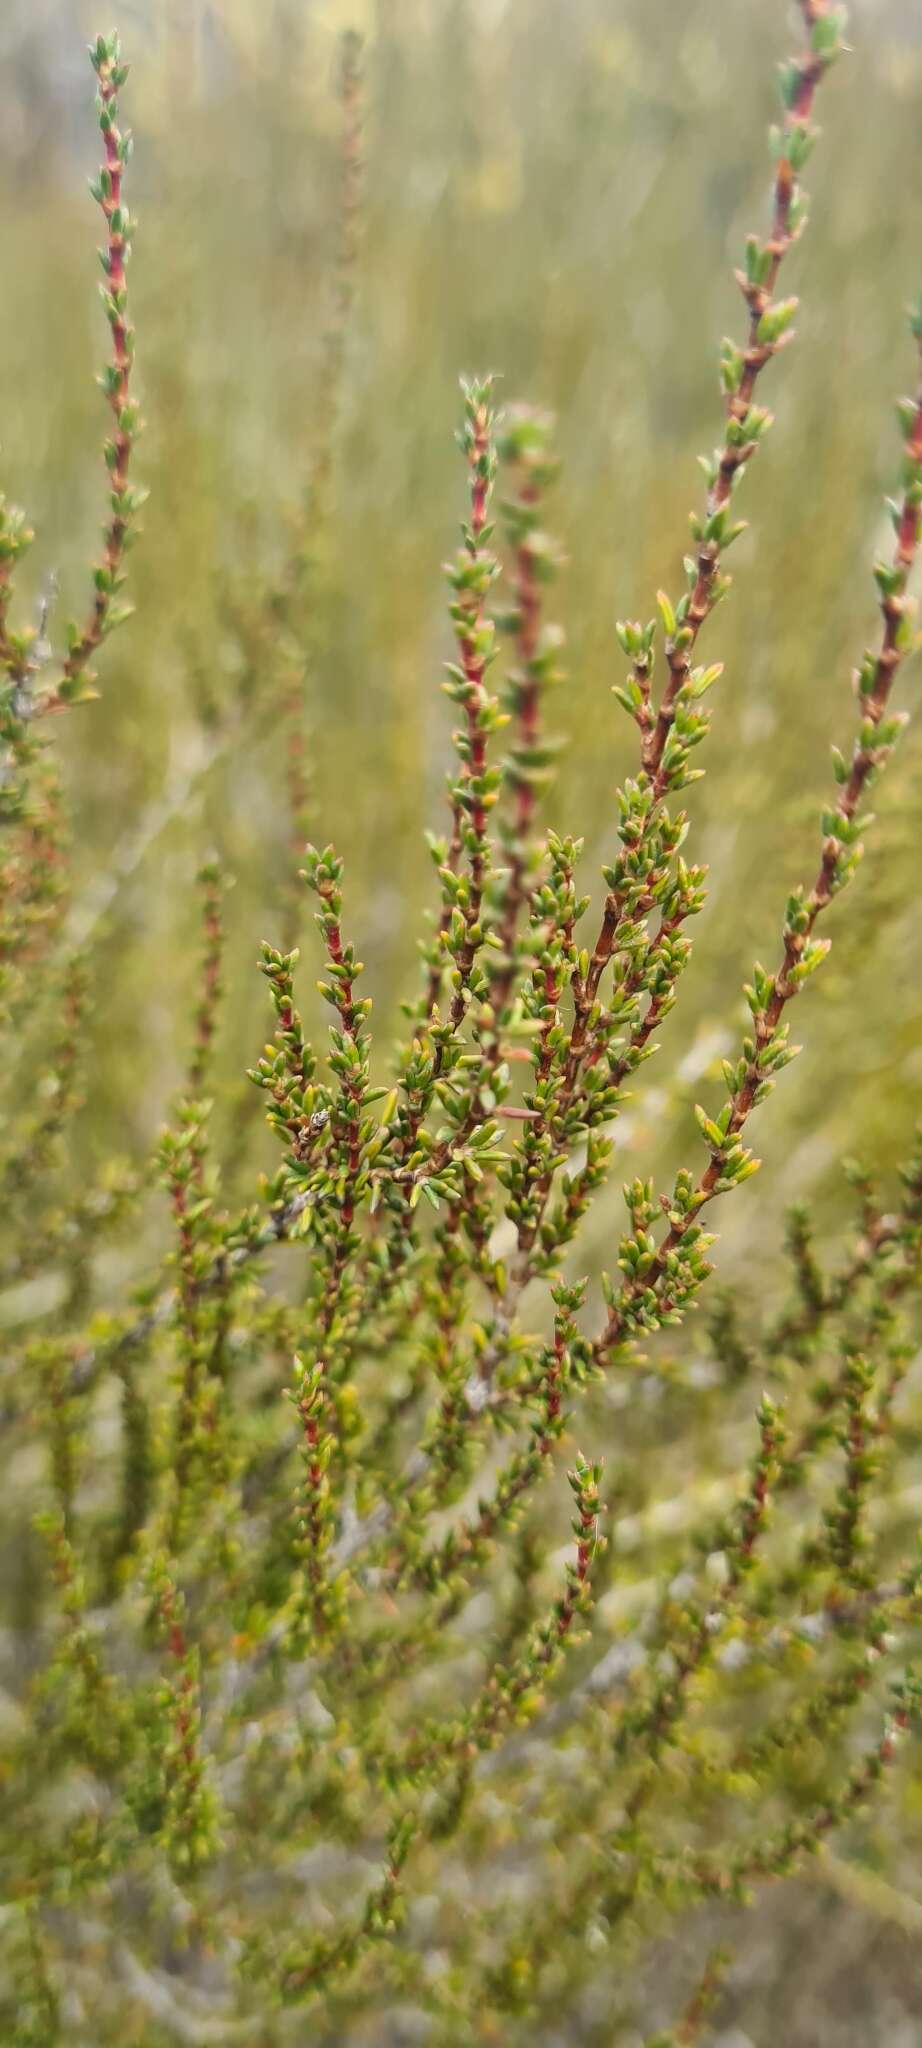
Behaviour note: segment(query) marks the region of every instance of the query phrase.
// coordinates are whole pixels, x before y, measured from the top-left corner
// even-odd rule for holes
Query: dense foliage
[[[911,1152],[890,1196],[853,1163],[855,1229],[821,1265],[807,1206],[790,1212],[791,1303],[761,1317],[720,1292],[694,1339],[684,1321],[711,1293],[712,1208],[723,1196],[759,1204],[749,1122],[793,1057],[788,1011],[823,960],[870,822],[866,801],[904,722],[891,696],[915,637],[910,579],[922,524],[922,395],[902,401],[891,549],[872,564],[880,626],[855,670],[855,714],[822,816],[812,877],[781,900],[776,964],[751,970],[745,1031],[722,1063],[723,1093],[696,1109],[700,1151],[663,1186],[634,1171],[599,1289],[580,1277],[581,1229],[605,1204],[626,1093],[675,1003],[708,884],[685,811],[722,669],[697,649],[729,587],[737,492],[771,424],[763,387],[792,337],[797,301],[778,289],[806,221],[801,175],[815,143],[814,102],[843,43],[842,10],[802,0],[804,46],[782,69],[768,228],[744,246],[742,336],[721,346],[722,425],[678,588],[658,593],[654,618],[617,625],[624,670],[614,692],[633,732],[634,764],[619,790],[597,914],[578,841],[544,822],[564,636],[548,616],[564,553],[553,536],[554,425],[543,411],[499,403],[493,377],[466,380],[459,440],[466,489],[460,545],[446,566],[454,650],[444,685],[457,720],[445,831],[430,838],[437,900],[389,1072],[375,1054],[338,853],[306,844],[309,738],[333,443],[357,270],[362,89],[358,40],[342,43],[339,246],[316,408],[321,428],[289,559],[235,622],[284,742],[287,836],[297,851],[261,961],[273,1033],[235,1104],[227,1166],[214,1142],[212,1096],[225,987],[226,874],[219,858],[201,866],[201,968],[184,1089],[156,1155],[174,1234],[162,1268],[132,1274],[125,1304],[97,1308],[100,1251],[142,1211],[147,1175],[115,1165],[87,1186],[66,1171],[87,1019],[85,965],[68,937],[68,829],[49,733],[91,687],[103,641],[125,619],[126,555],[143,495],[130,476],[138,423],[126,265],[133,227],[121,188],[131,149],[117,110],[126,75],[115,36],[92,46],[105,160],[93,192],[105,218],[109,510],[87,615],[56,657],[46,603],[35,626],[13,625],[14,581],[31,538],[23,514],[4,505],[0,578],[3,683],[3,1005],[15,1089],[6,1140],[3,1270],[7,1284],[61,1272],[63,1285],[5,1357],[5,1427],[42,1447],[28,1484],[42,1548],[26,1549],[14,1620],[18,1693],[6,1733],[3,1788],[13,1904],[3,1925],[15,2041],[300,2040],[307,1999],[318,2039],[358,2038],[383,2001],[438,2040],[611,2039],[610,1976],[626,1945],[701,1899],[737,1899],[817,1850],[884,1789],[919,1715],[910,1658],[922,1567],[890,1480],[918,1443],[905,1390],[922,1253],[922,1160]],[[314,899],[320,991],[334,1018],[322,1053],[310,1044],[298,949],[305,891]],[[230,1195],[261,1096],[277,1151],[272,1169],[243,1201]],[[670,2040],[697,2039],[719,1987],[720,1963],[704,1959]],[[665,1532],[648,1506],[667,1468],[685,1491]],[[702,1412],[720,1446],[720,1478],[701,1465]],[[112,1981],[98,1965],[101,1920],[118,1944]],[[577,2008],[587,1979],[602,1984],[602,2005]]]

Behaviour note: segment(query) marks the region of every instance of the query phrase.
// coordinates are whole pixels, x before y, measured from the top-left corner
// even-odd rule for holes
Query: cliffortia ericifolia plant
[[[62,1171],[84,1055],[85,977],[65,940],[67,828],[50,739],[54,715],[90,696],[107,635],[125,618],[126,555],[143,493],[129,478],[138,424],[126,268],[133,228],[122,188],[131,148],[117,105],[127,75],[114,34],[91,47],[105,160],[92,190],[104,217],[108,512],[86,615],[54,655],[48,623],[14,625],[15,575],[31,536],[23,514],[0,500],[3,1024],[11,1056],[44,987],[59,1022],[44,1041],[41,1083],[5,1131],[2,1269],[7,1285],[62,1265],[68,1281],[55,1311],[5,1348],[3,1418],[10,1444],[32,1432],[42,1569],[23,1597],[18,1701],[3,1728],[5,2040],[52,2042],[367,2040],[366,2014],[410,2003],[430,2041],[602,2040],[577,2005],[588,1976],[622,1972],[625,1947],[702,1900],[738,1901],[800,1865],[879,1796],[922,1706],[911,1662],[922,1562],[886,1510],[922,1269],[922,1151],[889,1200],[854,1166],[855,1232],[831,1267],[816,1257],[809,1211],[791,1213],[791,1305],[761,1325],[719,1293],[707,1325],[711,1414],[724,1427],[724,1481],[687,1505],[667,1546],[623,1505],[638,1498],[630,1439],[599,1442],[608,1387],[686,1416],[696,1397],[688,1316],[708,1294],[715,1221],[724,1198],[758,1204],[753,1120],[795,1054],[790,1013],[827,954],[869,827],[868,798],[901,732],[893,690],[915,643],[911,579],[922,529],[922,384],[900,406],[891,552],[872,564],[879,624],[855,668],[851,732],[846,691],[827,693],[837,746],[811,872],[779,904],[779,939],[745,985],[749,1022],[697,1118],[701,1143],[666,1187],[633,1174],[599,1294],[580,1271],[582,1221],[607,1201],[625,1095],[676,1003],[707,881],[682,809],[721,689],[711,615],[728,597],[740,491],[769,428],[794,325],[815,102],[843,46],[844,10],[801,0],[802,47],[782,68],[767,230],[749,236],[739,271],[742,329],[720,349],[721,424],[679,584],[659,591],[651,617],[618,623],[614,694],[632,732],[633,764],[617,792],[599,915],[579,840],[547,825],[564,636],[551,615],[563,553],[553,537],[554,423],[542,410],[500,405],[491,375],[464,380],[459,445],[460,544],[445,566],[453,650],[444,685],[456,725],[444,818],[431,838],[435,902],[396,1058],[379,1054],[336,847],[305,844],[313,612],[358,250],[362,92],[358,38],[342,44],[339,238],[313,471],[288,566],[265,600],[297,874],[261,956],[271,1037],[251,1067],[276,1146],[276,1166],[240,1208],[225,1197],[210,1115],[225,979],[225,876],[217,858],[203,865],[201,967],[182,1097],[156,1157],[172,1239],[162,1269],[138,1272],[126,1306],[99,1307],[91,1256],[136,1211],[143,1171],[76,1194]],[[721,1991],[724,1959],[703,1956],[666,2043],[699,2040]],[[317,970],[330,1033],[312,1045],[304,1019]],[[650,1561],[621,1584],[627,1520]],[[317,930],[293,944],[310,900]],[[918,379],[922,301],[911,318]]]

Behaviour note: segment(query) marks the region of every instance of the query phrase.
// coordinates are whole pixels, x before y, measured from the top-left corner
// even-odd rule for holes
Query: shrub
[[[157,1153],[173,1234],[163,1269],[135,1277],[127,1305],[96,1309],[91,1259],[136,1214],[147,1176],[114,1171],[100,1188],[74,1189],[66,1170],[86,1008],[83,968],[66,941],[67,827],[45,721],[92,695],[92,663],[124,619],[125,559],[143,494],[128,478],[138,425],[125,267],[133,228],[121,189],[130,149],[116,105],[126,74],[115,35],[92,46],[105,162],[93,191],[105,218],[109,512],[87,616],[56,659],[45,628],[13,629],[13,580],[30,536],[22,513],[3,504],[0,536],[3,786],[2,993],[10,1070],[37,1016],[57,1015],[6,1146],[3,1269],[8,1282],[64,1266],[64,1293],[6,1360],[5,1428],[40,1443],[41,1570],[24,1572],[15,1629],[21,1701],[9,1711],[3,1791],[11,1888],[7,2017],[15,2041],[301,2040],[305,2021],[331,2042],[408,2001],[432,2040],[611,2037],[579,2003],[586,1981],[695,1901],[739,1900],[847,1828],[888,1774],[919,1713],[910,1657],[922,1576],[889,1498],[894,1449],[914,1443],[901,1403],[922,1259],[922,1157],[914,1153],[890,1202],[854,1164],[855,1231],[828,1268],[817,1259],[809,1210],[790,1212],[791,1304],[761,1319],[719,1293],[702,1346],[684,1327],[711,1275],[712,1206],[756,1174],[749,1122],[795,1054],[787,1012],[828,952],[827,913],[855,876],[869,822],[865,799],[900,734],[893,686],[914,645],[910,581],[922,525],[922,395],[902,402],[893,551],[873,564],[880,629],[855,670],[856,721],[821,819],[815,878],[787,895],[774,967],[755,966],[745,992],[750,1016],[717,1102],[697,1108],[701,1152],[664,1190],[635,1176],[599,1311],[578,1274],[582,1219],[603,1199],[627,1088],[676,1002],[707,873],[687,858],[682,794],[696,778],[721,663],[698,664],[698,642],[727,593],[737,491],[770,425],[762,381],[792,337],[796,303],[779,285],[806,222],[801,176],[814,143],[813,102],[843,44],[843,11],[803,0],[804,49],[782,69],[768,236],[750,235],[739,277],[746,331],[721,347],[722,441],[708,459],[681,591],[616,631],[626,669],[614,693],[636,735],[596,926],[581,881],[582,844],[542,820],[556,749],[545,712],[562,667],[562,633],[547,617],[563,555],[553,536],[554,422],[539,409],[497,409],[491,376],[465,381],[459,442],[467,492],[461,543],[446,569],[455,653],[444,687],[458,719],[445,834],[430,838],[438,901],[391,1073],[376,1061],[335,848],[305,847],[308,650],[300,626],[321,570],[331,451],[357,245],[362,90],[357,39],[343,40],[341,245],[318,411],[326,425],[292,559],[261,615],[287,741],[287,799],[301,882],[314,900],[330,1039],[322,1056],[309,1043],[298,985],[300,893],[279,906],[281,944],[261,951],[274,1034],[249,1073],[277,1144],[277,1164],[243,1208],[227,1203],[210,1123],[225,966],[223,865],[203,864],[201,970],[185,1092]],[[729,1476],[700,1489],[687,1465],[665,1534],[643,1509],[655,1479],[663,1414],[687,1446],[704,1403]],[[698,2039],[719,1986],[721,1962],[707,1956],[669,2041]]]

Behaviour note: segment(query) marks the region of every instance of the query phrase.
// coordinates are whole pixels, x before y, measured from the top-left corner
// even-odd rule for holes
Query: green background
[[[86,947],[95,1003],[86,1105],[71,1137],[71,1169],[81,1183],[115,1150],[140,1165],[182,1082],[196,992],[196,867],[215,848],[234,881],[216,1125],[230,1185],[249,1190],[254,1160],[273,1158],[255,1113],[241,1123],[241,1075],[269,1030],[256,949],[282,932],[288,868],[283,751],[266,614],[319,430],[315,402],[327,317],[337,169],[333,79],[337,31],[349,22],[367,31],[366,193],[322,583],[310,621],[313,830],[346,856],[349,922],[366,966],[382,1070],[414,968],[414,939],[433,888],[421,828],[439,823],[451,723],[438,681],[450,644],[441,571],[463,509],[464,471],[453,443],[459,371],[497,370],[503,394],[554,408],[564,469],[549,514],[569,561],[552,601],[567,630],[567,679],[551,715],[570,740],[548,808],[555,825],[585,835],[587,887],[614,846],[614,786],[635,766],[634,737],[609,692],[623,670],[613,619],[650,615],[658,585],[678,595],[688,513],[703,495],[694,457],[718,438],[717,343],[742,325],[732,267],[766,214],[775,59],[786,50],[787,9],[753,0],[523,0],[357,6],[125,2],[119,24],[133,72],[122,101],[136,138],[131,200],[140,220],[131,277],[146,430],[137,473],[152,492],[131,574],[138,615],[103,655],[103,701],[64,721],[57,736],[75,824],[73,941]],[[913,376],[904,307],[922,283],[922,20],[905,1],[854,7],[853,54],[823,90],[821,143],[808,170],[812,220],[785,273],[802,300],[795,343],[765,379],[778,422],[746,480],[732,596],[707,629],[706,658],[725,661],[705,779],[692,793],[692,856],[709,862],[711,891],[678,1007],[623,1123],[617,1182],[640,1168],[662,1174],[693,1142],[692,1104],[743,1022],[739,991],[755,956],[773,962],[787,889],[816,869],[818,811],[830,788],[829,743],[850,741],[850,669],[875,630],[871,560],[882,544],[898,449],[891,402]],[[86,36],[103,21],[66,0],[4,8],[0,142],[0,427],[4,489],[26,505],[39,537],[23,578],[27,611],[55,576],[60,618],[81,609],[102,503],[102,401],[92,382],[105,346],[94,282],[95,215],[84,181],[97,160]],[[918,913],[922,721],[915,722],[883,785],[867,861],[845,908],[829,916],[834,955],[794,1018],[806,1049],[755,1126],[766,1170],[720,1217],[722,1272],[769,1300],[779,1283],[784,1206],[809,1197],[831,1233],[845,1212],[840,1156],[858,1152],[886,1171],[902,1156],[922,1102],[922,925]],[[785,2030],[791,2045],[817,2041],[816,1997],[830,2038],[910,2046],[922,2009],[906,1932],[877,1933],[876,1905],[818,1910],[813,1977],[790,1955]],[[798,1893],[781,1890],[770,1966],[749,1935],[752,1981],[777,2021],[779,1960],[797,1945]],[[878,2031],[861,2033],[860,1999],[816,1986],[831,1941],[860,1954]],[[617,1225],[614,1195],[591,1220],[580,1261],[604,1263]],[[105,1288],[137,1274],[137,1244],[104,1254]],[[158,1197],[144,1211],[151,1246],[166,1233]],[[899,703],[915,707],[919,667],[900,681]]]

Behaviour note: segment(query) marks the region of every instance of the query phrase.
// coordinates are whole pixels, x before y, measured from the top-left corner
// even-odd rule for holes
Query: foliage
[[[213,1088],[225,991],[225,876],[219,858],[202,865],[201,968],[184,1092],[156,1151],[174,1234],[164,1267],[132,1277],[127,1306],[94,1307],[92,1261],[139,1215],[148,1176],[113,1165],[98,1185],[75,1187],[66,1167],[85,1029],[86,979],[66,933],[70,848],[46,721],[91,694],[91,664],[126,612],[124,558],[142,496],[127,474],[138,430],[125,266],[133,228],[121,191],[130,148],[116,105],[126,74],[115,35],[92,45],[105,163],[93,191],[105,219],[109,512],[86,621],[54,658],[49,623],[13,628],[13,582],[30,536],[22,513],[2,507],[3,1007],[11,1067],[42,1003],[60,1016],[7,1141],[3,1263],[8,1282],[62,1269],[63,1297],[7,1352],[5,1426],[41,1445],[40,1510],[19,1612],[21,1700],[8,1732],[2,1779],[14,1901],[6,1920],[14,2040],[121,2039],[141,2006],[149,2039],[298,2040],[307,2000],[322,2039],[341,2040],[387,2000],[411,2004],[434,2041],[527,2039],[571,2016],[590,1970],[696,1900],[736,1900],[816,1852],[879,1795],[919,1717],[911,1650],[922,1578],[889,1484],[915,1438],[902,1398],[922,1259],[922,1159],[911,1155],[889,1207],[862,1166],[852,1167],[857,1225],[830,1265],[819,1262],[810,1207],[791,1211],[792,1304],[762,1320],[719,1295],[702,1344],[684,1326],[711,1277],[711,1206],[756,1174],[749,1123],[795,1055],[787,1012],[828,954],[827,914],[854,878],[870,821],[865,800],[900,735],[892,688],[915,644],[910,581],[922,525],[922,395],[902,401],[893,549],[873,562],[880,629],[855,669],[855,733],[834,763],[812,879],[786,896],[776,966],[752,968],[745,1035],[723,1064],[724,1102],[696,1108],[700,1150],[661,1187],[641,1171],[623,1189],[627,1220],[596,1302],[579,1268],[581,1226],[603,1202],[628,1084],[651,1057],[677,996],[708,884],[685,809],[722,665],[696,659],[713,611],[729,596],[737,492],[771,425],[762,382],[791,341],[797,304],[778,284],[807,219],[800,177],[815,143],[814,101],[843,45],[843,10],[802,0],[804,47],[782,70],[768,231],[750,236],[738,274],[745,330],[720,349],[723,419],[678,591],[658,593],[656,616],[617,625],[625,671],[614,693],[635,734],[597,919],[580,883],[583,844],[543,822],[557,748],[545,712],[562,674],[563,635],[547,615],[564,553],[553,535],[554,425],[542,410],[498,406],[492,376],[465,380],[459,442],[467,489],[460,544],[445,566],[454,648],[444,687],[457,719],[445,832],[430,839],[437,898],[390,1074],[379,1073],[337,851],[303,844],[309,706],[338,411],[358,256],[361,78],[358,39],[342,42],[339,239],[310,484],[284,565],[235,624],[287,743],[286,822],[314,908],[330,1032],[323,1054],[312,1046],[299,970],[300,895],[280,891],[281,945],[261,949],[274,1033],[249,1071],[277,1148],[271,1171],[235,1199],[249,1114],[238,1098],[227,1169],[214,1142]],[[686,1517],[665,1549],[641,1511],[655,1487],[662,1417],[686,1464]],[[669,2039],[698,2039],[721,1981],[711,1957]],[[703,1423],[725,1438],[717,1494],[689,1485]],[[87,1960],[102,1915],[119,1943],[114,1985]],[[649,1571],[620,1577],[630,1541],[646,1546]],[[618,1403],[624,1417],[604,1467],[597,1443]]]

